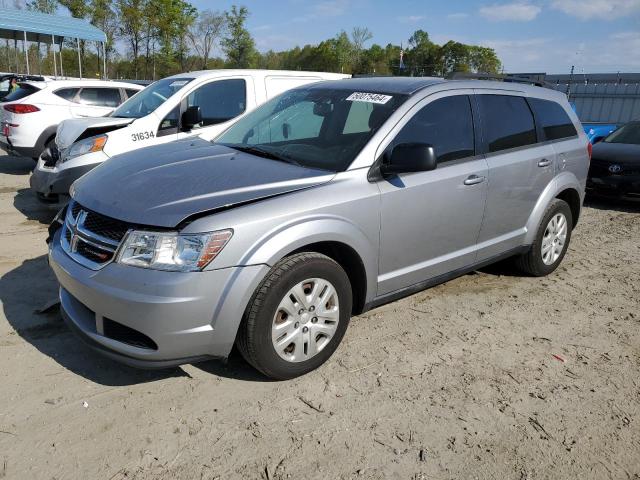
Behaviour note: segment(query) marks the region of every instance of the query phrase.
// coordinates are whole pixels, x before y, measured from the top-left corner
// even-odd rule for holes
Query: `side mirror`
[[[437,158],[433,146],[429,144],[417,143],[406,143],[395,146],[390,154],[384,160],[380,168],[382,175],[393,175],[403,173],[417,172],[434,170],[437,166]]]
[[[189,131],[202,122],[202,113],[200,107],[196,105],[188,107],[182,115],[181,120],[181,127],[183,131]]]

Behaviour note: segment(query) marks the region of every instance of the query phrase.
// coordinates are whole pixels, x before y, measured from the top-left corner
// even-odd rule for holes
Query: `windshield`
[[[167,78],[154,83],[127,100],[118,108],[112,113],[111,117],[124,118],[140,118],[145,116],[154,111],[170,97],[190,82],[192,78]]]
[[[4,102],[13,102],[19,100],[39,91],[39,89],[33,86],[26,83],[19,83],[17,88],[6,95],[2,100]]]
[[[406,95],[392,95],[325,88],[317,85],[313,87],[304,87],[287,92],[271,100],[241,119],[216,139],[217,143],[265,157],[297,164],[307,167],[336,171],[345,171],[373,135],[389,117],[406,99]]]
[[[640,122],[632,122],[623,126],[611,134],[602,141],[608,143],[635,144],[640,144]]]

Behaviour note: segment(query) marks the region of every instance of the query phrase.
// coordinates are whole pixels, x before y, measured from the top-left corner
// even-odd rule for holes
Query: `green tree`
[[[139,58],[144,34],[147,29],[147,20],[141,13],[146,5],[145,0],[116,0],[118,15],[119,33],[129,46],[132,56],[132,62],[131,64],[133,76],[137,79],[139,75]]]
[[[58,1],[56,0],[32,0],[25,3],[28,10],[36,11],[49,14],[53,14],[57,11]]]
[[[379,45],[374,44],[367,50],[364,53],[361,65],[361,73],[382,74],[386,74],[390,73],[388,62],[387,54],[385,49]]]
[[[454,41],[450,41],[440,47],[440,56],[442,63],[442,75],[445,76],[449,75],[455,72],[468,72],[471,70],[470,61],[470,46]]]
[[[59,0],[60,5],[64,6],[71,14],[71,16],[75,18],[86,19],[90,16],[91,12],[90,3],[83,0]],[[68,39],[68,42],[75,48],[78,43],[79,43],[81,63],[86,66],[86,43],[84,40],[72,39]],[[84,73],[86,73],[86,68]]]
[[[90,3],[83,0],[59,0],[60,4],[68,9],[72,16],[76,18],[87,18],[91,12]]]
[[[475,46],[470,46],[470,67],[476,72],[496,74],[500,72],[501,67],[501,63],[493,49],[485,47]]]
[[[438,46],[431,41],[427,32],[422,30],[416,30],[409,39],[409,48],[407,54],[407,61],[405,62],[410,68],[411,74],[416,75],[433,75],[438,73],[441,67],[438,61]]]
[[[221,40],[221,46],[227,57],[228,66],[232,68],[249,68],[255,65],[257,58],[257,53],[255,47],[255,43],[251,35],[244,25],[248,16],[248,12],[247,8],[243,6],[239,8],[233,5],[230,12],[225,13],[227,28],[226,36]]]
[[[106,36],[105,51],[106,57],[104,63],[107,64],[111,55],[115,54],[115,42],[118,29],[117,18],[113,0],[91,0],[90,9],[91,7],[90,19],[91,17],[91,23],[103,31]],[[99,45],[97,47],[97,58],[99,65],[101,62],[102,52]],[[100,71],[100,64],[98,68]]]
[[[337,72],[349,72],[350,62],[352,54],[352,45],[347,33],[343,31],[333,39],[333,47],[338,64]]]

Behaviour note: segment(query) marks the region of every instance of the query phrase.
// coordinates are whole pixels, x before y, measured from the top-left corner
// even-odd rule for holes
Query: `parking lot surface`
[[[353,318],[344,341],[327,365],[308,375],[288,382],[270,382],[249,368],[235,352],[227,363],[210,362],[162,371],[141,371],[122,366],[91,352],[64,325],[57,310],[37,313],[57,297],[57,286],[46,260],[46,228],[54,213],[39,206],[27,183],[33,162],[0,153],[0,479],[150,479],[279,478],[518,479],[640,479],[640,205],[609,201],[588,201],[563,264],[548,278],[525,278],[506,265],[490,267]]]

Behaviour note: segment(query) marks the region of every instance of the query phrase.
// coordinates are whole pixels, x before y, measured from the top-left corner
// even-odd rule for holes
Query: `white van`
[[[196,136],[211,140],[228,127],[236,118],[284,91],[306,84],[323,80],[335,80],[349,77],[349,75],[315,72],[263,70],[206,70],[175,75],[155,82],[128,100],[107,117],[64,120],[59,126],[54,145],[43,153],[30,179],[31,186],[43,202],[58,205],[67,201],[70,185],[78,178],[112,156],[140,148]]]

